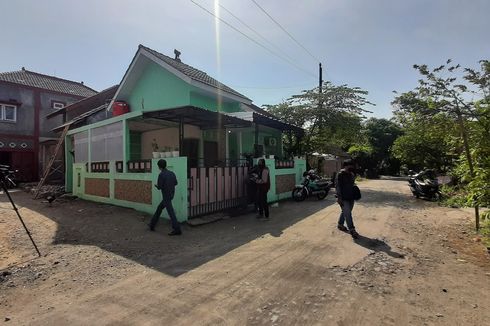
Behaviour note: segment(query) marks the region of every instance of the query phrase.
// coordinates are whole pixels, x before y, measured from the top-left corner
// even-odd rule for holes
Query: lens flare
[[[221,50],[220,41],[220,7],[219,0],[214,0],[215,26],[216,47],[216,51],[217,77],[217,81],[221,80],[221,59],[220,48]],[[221,111],[222,103],[222,92],[221,87],[218,87],[217,92],[217,112]]]

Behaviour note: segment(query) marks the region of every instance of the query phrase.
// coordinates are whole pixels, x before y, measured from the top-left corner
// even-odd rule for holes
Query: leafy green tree
[[[321,94],[317,88],[305,90],[300,94],[294,95],[285,102],[275,105],[265,105],[266,110],[285,121],[306,129],[305,137],[300,142],[291,135],[285,136],[284,143],[288,153],[297,153],[301,149],[308,153],[318,152],[333,153],[348,149],[351,144],[358,141],[361,129],[361,122],[365,113],[370,112],[363,107],[373,104],[366,99],[368,92],[357,87],[349,87],[345,85],[336,86],[327,81],[323,85]]]
[[[351,146],[348,150],[349,155],[357,162],[358,168],[362,173],[367,170],[367,173],[366,177],[377,177],[377,165],[373,158],[373,149],[370,145],[366,144],[356,144]]]
[[[481,61],[481,72],[467,68],[465,76],[466,83],[461,83],[458,78],[460,65],[450,65],[452,60],[447,60],[446,64],[432,69],[425,65],[413,65],[423,77],[419,81],[419,85],[414,91],[403,94],[397,97],[393,103],[398,106],[399,116],[403,122],[413,122],[412,127],[417,128],[416,122],[425,119],[428,123],[442,119],[449,121],[456,125],[458,129],[458,135],[455,142],[453,135],[454,128],[447,128],[445,140],[446,144],[450,143],[453,136],[453,150],[456,154],[460,148],[462,154],[457,170],[469,185],[470,190],[468,201],[472,203],[475,208],[475,219],[476,229],[479,229],[479,207],[486,199],[485,181],[490,181],[484,171],[487,167],[485,158],[488,151],[488,143],[481,139],[488,139],[490,135],[489,130],[488,96],[489,92],[490,66],[487,60]],[[482,98],[478,101],[468,100],[476,95]],[[409,142],[402,140],[398,142],[408,146]],[[403,152],[399,147],[398,156]],[[419,140],[417,144],[421,144],[423,140]],[[413,137],[417,136],[413,133]]]
[[[399,161],[391,156],[391,148],[395,140],[403,134],[402,130],[400,126],[394,122],[386,119],[371,118],[363,123],[363,130],[367,141],[372,149],[371,158],[374,162],[376,168],[380,173],[393,174],[397,174],[399,171],[400,165]]]

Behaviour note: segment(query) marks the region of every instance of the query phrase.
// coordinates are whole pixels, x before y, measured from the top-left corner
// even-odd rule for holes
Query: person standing
[[[269,170],[265,164],[265,159],[262,158],[258,160],[258,177],[256,181],[257,185],[257,202],[259,213],[258,218],[263,218],[265,213],[265,218],[269,218],[269,209],[267,201],[267,194],[270,188],[270,179]]]
[[[151,231],[154,231],[156,225],[158,221],[163,210],[166,208],[170,218],[172,227],[172,231],[168,235],[172,236],[177,235],[181,235],[182,233],[181,229],[176,217],[172,202],[175,192],[175,187],[178,183],[175,175],[172,171],[166,170],[167,163],[164,159],[160,159],[157,164],[161,172],[158,177],[157,184],[154,186],[161,191],[162,195],[162,200],[158,206],[149,224],[148,225]]]
[[[340,217],[339,218],[337,228],[342,231],[346,232],[348,231],[354,239],[358,239],[359,235],[355,229],[353,221],[352,212],[354,205],[354,201],[355,197],[354,193],[355,177],[355,163],[350,159],[343,162],[343,169],[337,174],[336,187],[337,202],[341,209]],[[345,221],[347,224],[347,229],[344,225]]]

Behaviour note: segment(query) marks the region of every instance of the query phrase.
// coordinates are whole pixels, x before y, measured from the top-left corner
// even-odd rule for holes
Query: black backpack
[[[354,200],[360,200],[362,196],[361,197],[361,193],[360,190],[358,186],[354,185],[353,188],[353,194]]]

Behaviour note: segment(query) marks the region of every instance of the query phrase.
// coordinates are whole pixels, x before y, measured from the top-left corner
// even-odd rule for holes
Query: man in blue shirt
[[[162,195],[162,201],[158,206],[156,211],[148,225],[151,231],[153,231],[158,221],[163,210],[166,208],[170,218],[173,230],[167,235],[173,236],[182,234],[179,223],[178,223],[172,203],[173,198],[175,193],[175,187],[178,183],[177,182],[177,178],[173,172],[166,169],[167,163],[164,159],[160,159],[157,164],[161,171],[158,177],[157,185],[156,183],[155,187],[161,191]]]

